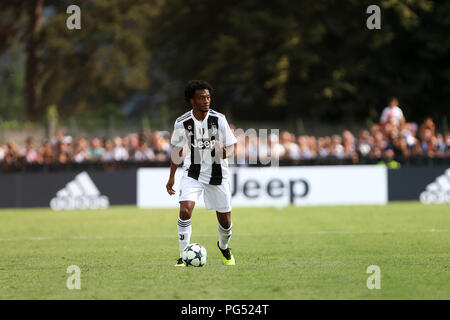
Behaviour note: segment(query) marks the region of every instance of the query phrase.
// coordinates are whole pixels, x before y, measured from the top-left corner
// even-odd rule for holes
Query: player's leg
[[[222,212],[216,211],[217,218],[218,222],[219,240],[219,247],[222,249],[227,249],[232,233],[232,229],[231,212]]]
[[[196,180],[189,177],[183,177],[180,182],[180,193],[179,200],[180,206],[179,215],[177,223],[178,236],[179,242],[179,250],[180,256],[177,262],[176,266],[184,266],[182,259],[182,254],[185,247],[189,245],[192,232],[191,219],[193,210],[195,206],[195,202],[197,201],[203,190],[203,185]]]
[[[225,182],[220,185],[205,185],[204,195],[205,205],[208,210],[215,209],[218,221],[219,241],[218,240],[217,245],[220,250],[225,265],[235,265],[235,260],[228,246],[231,238],[232,232],[231,207],[231,190],[228,182]]]
[[[185,247],[189,245],[192,232],[191,219],[193,210],[195,206],[195,201],[180,201],[180,207],[179,216],[177,224],[179,242],[180,260],[182,257],[182,253]]]
[[[224,265],[235,265],[235,260],[228,245],[230,241],[232,234],[232,229],[231,212],[222,212],[216,211],[218,221],[219,241],[216,243],[222,255]]]

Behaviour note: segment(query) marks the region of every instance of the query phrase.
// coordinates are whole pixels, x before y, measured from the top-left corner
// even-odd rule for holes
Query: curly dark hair
[[[207,89],[211,95],[212,93],[213,89],[211,85],[207,82],[202,80],[190,80],[187,84],[185,88],[185,98],[186,102],[190,103],[190,99],[193,98],[196,90],[200,90]]]

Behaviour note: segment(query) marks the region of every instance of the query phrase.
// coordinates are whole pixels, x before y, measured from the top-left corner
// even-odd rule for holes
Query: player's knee
[[[231,225],[231,212],[223,213],[221,213],[217,212],[217,217],[220,224],[223,228],[228,229]]]
[[[180,208],[180,217],[182,220],[186,220],[191,218],[192,212],[192,208],[186,205],[181,205]]]

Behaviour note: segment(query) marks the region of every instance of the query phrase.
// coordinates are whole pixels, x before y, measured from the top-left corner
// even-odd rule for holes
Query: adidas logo
[[[437,203],[435,204],[444,203],[450,203],[450,168],[446,170],[444,174],[436,178],[435,182],[431,183],[432,184],[427,185],[426,190],[420,194],[420,199],[422,203],[426,204]]]
[[[66,184],[66,187],[57,192],[55,197],[50,201],[50,207],[54,210],[90,209],[105,209],[109,207],[109,201],[108,197],[101,195],[98,189],[92,180],[86,172],[82,172],[75,177],[74,180]]]

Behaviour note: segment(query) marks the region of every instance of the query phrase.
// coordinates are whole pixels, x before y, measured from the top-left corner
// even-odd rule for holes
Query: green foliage
[[[31,121],[7,120],[9,121],[0,121],[0,129],[16,129],[35,128],[40,128],[42,124]]]
[[[425,1],[395,0],[378,2],[382,9],[382,29],[373,31],[366,28],[366,8],[374,1],[323,1],[305,2],[279,1],[271,4],[248,0],[227,2],[214,1],[206,7],[203,1],[188,2],[179,0],[164,6],[161,14],[153,23],[155,50],[163,51],[161,62],[174,81],[183,80],[178,85],[178,91],[188,79],[198,77],[205,78],[216,86],[215,99],[216,104],[240,118],[251,119],[275,119],[293,121],[299,117],[314,118],[320,120],[378,120],[379,113],[373,114],[370,110],[381,111],[389,95],[398,95],[408,119],[419,121],[429,112],[436,118],[449,110],[446,102],[450,95],[448,76],[450,72],[448,43],[450,6],[442,1]]]
[[[289,122],[294,127],[298,118],[320,121],[377,121],[388,96],[397,95],[408,120],[420,121],[428,114],[436,120],[447,114],[450,95],[450,2],[440,0],[408,0],[290,1],[264,2],[253,0],[211,1],[197,0],[97,0],[46,0],[44,4],[45,19],[39,38],[42,54],[39,74],[42,106],[57,104],[61,119],[97,115],[120,115],[119,108],[135,94],[144,93],[149,96],[147,105],[138,112],[153,117],[174,118],[186,109],[183,94],[184,85],[189,79],[203,78],[215,86],[214,107],[240,120],[275,120]],[[0,3],[0,54],[10,54],[8,68],[10,76],[0,75],[0,114],[5,118],[24,114],[25,62],[22,52],[28,41],[25,30],[28,21],[24,1],[10,0]],[[367,30],[366,25],[366,7],[377,3],[381,8],[381,30]],[[66,26],[66,9],[71,3],[81,7],[81,30],[68,30]],[[171,106],[166,110],[161,110],[162,105]]]
[[[102,0],[100,1],[77,1],[81,9],[82,20],[81,30],[67,30],[66,25],[67,14],[64,9],[65,4],[60,4],[54,14],[45,25],[43,32],[43,39],[46,51],[43,62],[44,66],[43,103],[58,103],[66,115],[84,114],[88,109],[96,109],[103,108],[110,104],[120,105],[133,93],[137,91],[146,90],[150,82],[148,75],[148,62],[150,58],[150,49],[145,43],[149,28],[149,23],[154,13],[153,3],[148,1],[133,1],[133,5],[129,5],[129,1],[120,0],[116,1]]]
[[[46,110],[46,118],[49,122],[51,118],[54,121],[58,121],[58,111],[57,106],[53,104],[53,105],[48,106]]]
[[[9,52],[3,55],[3,62],[0,58],[0,115],[5,119],[24,119],[25,109],[25,74],[24,57],[20,43],[17,41],[11,40]]]
[[[46,113],[47,131],[47,136],[50,137],[54,136],[56,132],[58,126],[59,120],[59,115],[57,106],[53,104],[53,105],[48,106],[46,109]]]

